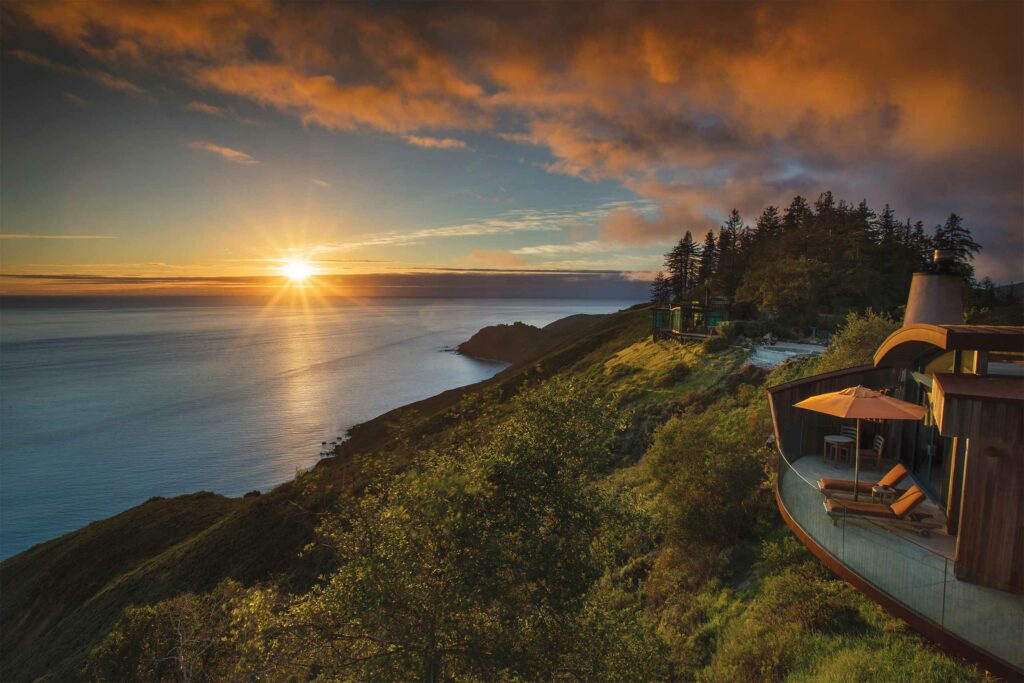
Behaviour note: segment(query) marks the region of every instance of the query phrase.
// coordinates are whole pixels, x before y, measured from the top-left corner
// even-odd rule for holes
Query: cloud
[[[187,103],[184,107],[186,110],[218,117],[225,117],[231,113],[226,109],[203,102],[199,101],[194,101]]]
[[[570,253],[582,254],[593,253],[604,253],[614,248],[614,245],[597,240],[593,240],[564,244],[552,244],[523,247],[511,250],[510,253],[518,255],[546,255]]]
[[[464,263],[508,269],[527,266],[527,261],[521,256],[516,255],[508,251],[498,250],[474,250],[467,256],[462,259]]]
[[[458,79],[444,64],[431,60],[417,60],[416,66],[408,72],[398,72],[394,76],[397,81],[386,85],[368,84],[350,85],[340,82],[331,74],[308,74],[289,64],[233,64],[201,68],[193,76],[197,84],[251,100],[296,115],[306,124],[315,124],[325,128],[350,131],[365,128],[400,134],[428,128],[457,126],[471,128],[482,128],[488,120],[478,103],[483,94],[481,87]]]
[[[463,141],[451,138],[440,138],[425,136],[408,135],[404,137],[405,141],[413,145],[426,148],[441,149],[467,149],[467,144]]]
[[[10,15],[52,36],[58,43],[115,69],[124,65],[176,75],[188,85],[254,102],[330,130],[367,131],[421,140],[459,140],[459,135],[490,133],[510,143],[536,146],[547,157],[540,166],[551,173],[618,184],[657,204],[658,212],[619,212],[603,220],[601,240],[650,245],[687,229],[703,231],[734,205],[748,214],[766,205],[832,188],[839,196],[895,205],[901,214],[935,223],[952,208],[967,215],[980,242],[1007,246],[1004,267],[1024,246],[1024,158],[1024,41],[1019,40],[1024,10],[1021,3],[606,3],[524,6],[514,4],[401,6],[387,12],[366,4],[187,3],[125,3],[112,12],[107,3],[83,1],[17,3]],[[937,48],[936,36],[956,36]]]
[[[606,202],[595,207],[557,210],[521,210],[509,211],[494,217],[447,226],[400,231],[385,231],[357,237],[349,241],[314,245],[308,249],[314,253],[321,253],[387,245],[407,246],[431,239],[469,237],[536,231],[541,232],[557,232],[568,226],[576,229],[581,221],[595,222],[615,210],[627,207],[647,207],[647,202],[627,200]]]
[[[90,240],[115,239],[115,236],[105,235],[79,234],[49,234],[15,233],[0,233],[0,239],[21,240]]]
[[[97,83],[105,87],[140,96],[145,95],[145,90],[131,82],[125,79],[114,76],[104,71],[97,69],[85,69],[82,73]]]
[[[195,141],[186,144],[188,148],[209,152],[218,155],[224,159],[231,162],[246,165],[259,163],[259,161],[248,154],[228,147],[222,146],[207,142]]]
[[[319,187],[323,188],[327,188],[331,187],[330,183],[324,180],[318,179],[312,179],[311,183]]]
[[[89,102],[85,99],[79,96],[69,92],[64,91],[63,94],[66,99],[80,107],[86,108],[89,106]]]
[[[145,90],[126,79],[120,78],[100,69],[74,67],[58,63],[46,58],[21,49],[14,49],[7,52],[21,61],[43,67],[56,72],[61,73],[84,76],[92,80],[101,86],[140,96],[145,96]]]

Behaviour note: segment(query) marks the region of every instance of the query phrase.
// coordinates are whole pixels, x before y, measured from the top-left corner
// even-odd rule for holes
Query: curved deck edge
[[[833,572],[857,590],[879,605],[891,615],[904,621],[916,631],[933,642],[949,654],[967,660],[1008,681],[1024,680],[1024,671],[1019,670],[1007,662],[980,649],[905,606],[876,587],[843,564],[825,549],[820,546],[803,529],[789,513],[782,500],[776,477],[774,492],[777,506],[785,523],[801,542],[813,555]]]

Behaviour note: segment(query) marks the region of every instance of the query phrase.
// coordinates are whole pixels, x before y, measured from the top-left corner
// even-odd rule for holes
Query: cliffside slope
[[[4,680],[70,680],[78,677],[86,654],[116,621],[125,606],[155,603],[184,591],[205,592],[227,577],[248,583],[274,578],[299,591],[312,583],[323,569],[318,554],[299,554],[311,540],[319,517],[339,496],[356,495],[365,483],[349,466],[352,457],[387,450],[400,464],[420,448],[443,442],[457,410],[461,416],[512,395],[525,385],[579,364],[585,366],[645,337],[649,313],[642,306],[606,316],[575,316],[546,327],[552,330],[521,360],[485,382],[452,390],[389,412],[353,428],[349,439],[338,451],[338,457],[323,460],[313,470],[262,495],[237,500],[205,493],[153,500],[112,517],[40,545],[0,563],[0,677]]]

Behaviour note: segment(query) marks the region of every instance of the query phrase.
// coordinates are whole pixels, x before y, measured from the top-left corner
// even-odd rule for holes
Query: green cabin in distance
[[[705,304],[697,300],[684,301],[677,305],[660,305],[652,309],[652,333],[655,340],[666,338],[680,338],[684,335],[691,336],[706,336],[712,334],[719,324],[728,320],[729,300],[725,297],[712,297]]]

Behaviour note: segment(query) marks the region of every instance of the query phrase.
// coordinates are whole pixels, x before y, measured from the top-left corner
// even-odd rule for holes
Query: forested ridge
[[[905,304],[913,273],[932,270],[934,250],[948,250],[953,260],[952,268],[962,276],[969,316],[984,321],[995,308],[1018,324],[1023,322],[1010,292],[1000,293],[989,277],[977,280],[972,262],[983,246],[975,241],[963,217],[955,213],[929,231],[922,222],[900,217],[889,204],[876,213],[864,200],[857,204],[835,199],[832,192],[824,192],[812,203],[797,195],[785,209],[770,205],[749,225],[734,208],[717,231],[708,231],[702,240],[687,230],[665,257],[664,269],[652,282],[652,302],[664,304],[690,300],[705,302],[719,296],[730,304],[733,318],[766,318],[794,328],[812,325],[831,327],[849,310],[871,309],[894,314]]]

